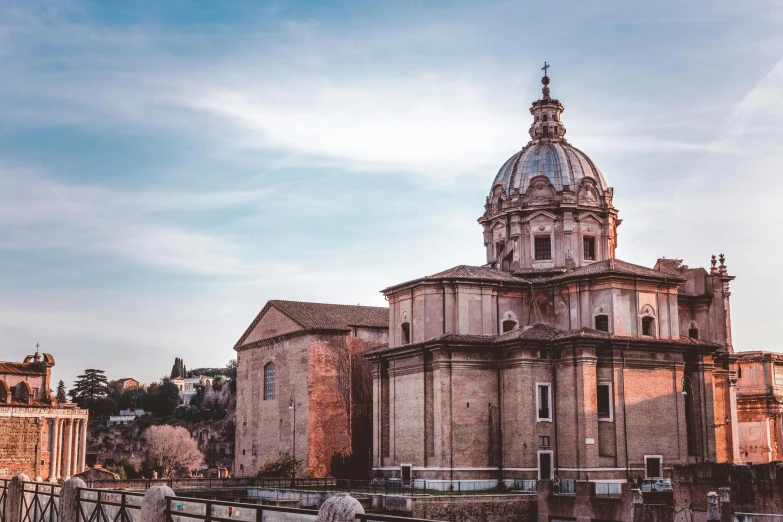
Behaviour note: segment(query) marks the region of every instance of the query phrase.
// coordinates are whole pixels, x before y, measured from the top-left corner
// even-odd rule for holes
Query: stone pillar
[[[735,464],[742,464],[742,460],[740,451],[739,428],[737,406],[737,382],[736,373],[732,373],[729,379],[729,406],[730,410],[729,415],[732,444],[732,462]]]
[[[8,522],[20,522],[21,511],[24,494],[24,486],[23,482],[29,481],[29,477],[24,474],[17,474],[9,481],[8,485],[5,510],[6,516],[5,520]]]
[[[88,426],[88,418],[84,418],[82,421],[82,435],[81,439],[80,464],[78,469],[78,473],[86,471],[86,450],[87,446]]]
[[[79,516],[79,493],[78,488],[85,488],[86,484],[83,480],[77,477],[72,477],[65,482],[61,489],[60,495],[59,512],[58,522],[78,522]]]
[[[709,492],[707,495],[707,522],[719,522],[721,519],[719,507],[718,502],[718,494],[715,492]]]
[[[320,508],[316,522],[355,522],[357,514],[365,514],[364,508],[358,500],[345,493],[341,493],[326,500]],[[148,522],[143,520],[141,522]]]
[[[167,503],[166,496],[175,496],[174,490],[164,485],[157,485],[148,489],[144,496],[141,506],[141,511],[140,522],[165,522],[165,512]]]
[[[719,488],[719,498],[720,506],[721,522],[733,522],[733,517],[731,501],[731,489],[728,487]]]
[[[70,478],[71,474],[71,469],[73,442],[73,419],[65,419],[65,425],[64,450],[62,471],[61,476],[64,480]]]
[[[80,419],[72,419],[72,453],[71,466],[69,471],[70,477],[78,473],[77,468],[80,456],[79,457],[80,443]]]
[[[57,478],[57,457],[59,449],[59,418],[53,418],[50,436],[51,440],[50,445],[49,482],[56,482]]]

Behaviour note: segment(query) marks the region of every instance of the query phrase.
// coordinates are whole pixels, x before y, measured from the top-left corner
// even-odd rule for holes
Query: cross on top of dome
[[[529,130],[530,138],[536,143],[542,140],[551,141],[565,141],[564,137],[566,130],[560,118],[564,108],[560,101],[551,99],[549,86],[550,80],[546,72],[550,66],[546,61],[543,68],[545,74],[541,81],[543,85],[542,92],[542,98],[534,102],[529,110],[534,117],[534,120]]]

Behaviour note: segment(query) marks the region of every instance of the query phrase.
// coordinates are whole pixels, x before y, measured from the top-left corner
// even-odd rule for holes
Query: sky
[[[0,4],[0,360],[21,360],[39,344],[55,357],[54,377],[69,384],[84,368],[104,368],[108,377],[154,381],[168,373],[176,356],[189,367],[220,366],[236,356],[231,347],[269,298],[384,306],[381,288],[461,264],[484,264],[483,234],[477,221],[499,166],[528,142],[529,104],[540,96],[542,62],[549,62],[552,94],[564,104],[568,140],[591,157],[615,191],[614,203],[620,212],[618,258],[651,267],[660,256],[682,259],[686,265],[708,267],[711,254],[725,253],[730,275],[735,350],[781,350],[777,326],[783,301],[781,228],[783,224],[783,4],[778,1],[551,1],[547,2],[333,1],[148,1],[106,2],[3,0]]]

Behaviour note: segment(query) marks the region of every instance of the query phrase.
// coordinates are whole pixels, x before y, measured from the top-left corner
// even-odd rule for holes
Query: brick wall
[[[32,479],[42,471],[36,468],[36,459],[41,459],[41,454],[45,446],[45,430],[46,422],[37,423],[38,419],[29,417],[0,417],[0,477],[12,476],[18,473],[25,473]]]

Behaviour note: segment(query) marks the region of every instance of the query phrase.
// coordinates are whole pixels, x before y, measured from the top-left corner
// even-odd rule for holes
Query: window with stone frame
[[[689,328],[688,334],[689,338],[695,339],[699,339],[699,332],[698,328],[692,327],[693,328]]]
[[[552,421],[551,410],[551,388],[549,383],[537,383],[536,385],[537,393],[536,391],[537,409],[537,421]]]
[[[405,322],[401,324],[402,344],[408,344],[411,342],[410,323],[406,322]]]
[[[642,317],[642,336],[655,336],[654,323],[654,317]]]
[[[613,408],[612,383],[597,383],[597,416],[599,420],[609,421],[613,420]]]
[[[270,362],[264,366],[264,400],[274,399],[275,395],[275,368],[274,363]]]
[[[583,256],[584,260],[596,260],[595,251],[595,237],[583,237]]]
[[[595,329],[600,331],[609,332],[609,320],[608,315],[596,315],[595,318]]]
[[[552,260],[551,236],[542,236],[540,237],[535,237],[535,260]]]

